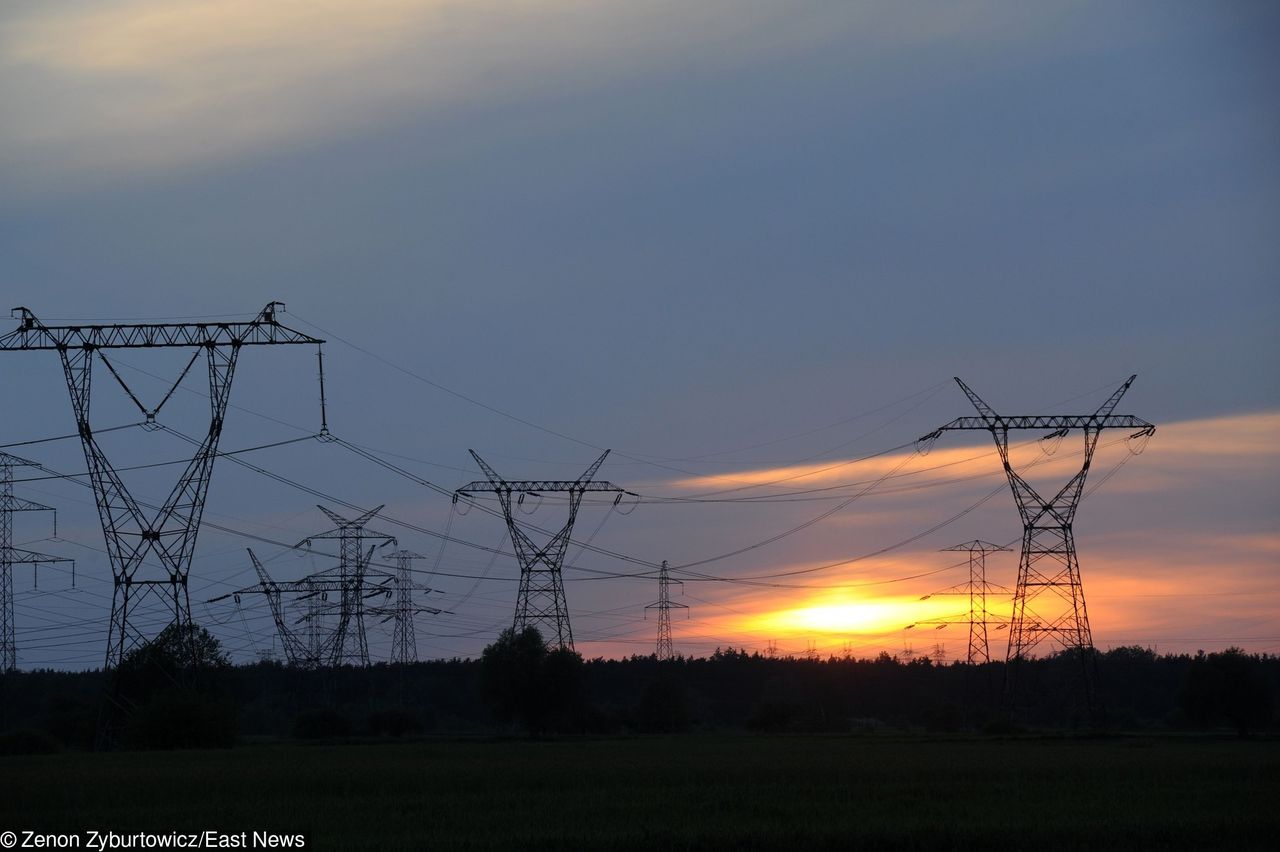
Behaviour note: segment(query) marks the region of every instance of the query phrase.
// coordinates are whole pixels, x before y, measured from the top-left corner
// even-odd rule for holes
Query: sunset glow
[[[773,610],[747,620],[743,627],[752,631],[794,636],[819,634],[858,635],[880,635],[901,630],[920,619],[954,615],[959,608],[953,603],[928,603],[897,598],[879,598],[867,600],[823,603],[789,609]]]
[[[888,529],[909,529],[930,507],[933,492],[972,494],[998,490],[983,509],[1014,550],[988,556],[988,581],[1013,588],[1018,556],[1016,514],[994,450],[985,442],[937,447],[927,455],[909,452],[862,461],[836,459],[810,464],[737,470],[671,482],[673,488],[698,493],[727,489],[736,496],[794,491],[852,483],[836,495],[852,496],[886,473],[893,474],[823,525],[841,533],[823,556],[799,562],[761,564],[760,574],[796,573],[806,584],[823,577],[834,586],[879,583],[926,573],[923,578],[841,592],[781,588],[764,592],[743,592],[732,597],[732,611],[705,612],[686,632],[692,636],[708,631],[757,649],[774,640],[784,652],[802,652],[811,640],[830,650],[851,642],[855,647],[896,651],[912,643],[948,643],[956,653],[964,648],[968,600],[962,595],[919,597],[966,581],[964,555],[909,548],[825,572],[823,566],[888,543]],[[1126,436],[1104,437],[1089,484],[1095,484],[1120,464],[1124,466],[1082,505],[1077,535],[1087,602],[1095,635],[1102,647],[1119,644],[1153,644],[1168,648],[1187,647],[1185,623],[1216,623],[1214,638],[1246,645],[1254,635],[1280,648],[1270,616],[1280,605],[1280,527],[1228,535],[1189,527],[1160,534],[1110,529],[1105,507],[1144,501],[1154,506],[1193,498],[1202,484],[1223,477],[1280,482],[1280,412],[1261,412],[1163,424],[1140,456],[1131,456]],[[1046,490],[1057,487],[1079,468],[1078,436],[1072,435],[1050,456],[1035,439],[1015,447],[1012,462]],[[987,608],[997,618],[1010,615],[1008,596],[992,595]],[[1001,644],[1005,634],[992,625],[992,643]],[[941,630],[926,621],[939,619],[952,622]],[[1203,589],[1204,577],[1214,577],[1212,590]]]
[[[317,532],[315,504],[383,510],[381,530],[402,539],[439,612],[418,621],[423,655],[476,656],[517,611],[521,568],[496,498],[474,512],[446,495],[478,475],[472,447],[506,477],[570,481],[609,446],[598,475],[637,497],[585,496],[563,558],[564,595],[576,646],[589,655],[621,657],[654,649],[655,566],[668,561],[684,610],[671,626],[675,646],[692,655],[733,647],[901,652],[929,621],[962,616],[968,560],[944,549],[976,538],[1015,548],[987,558],[988,582],[1015,587],[1022,526],[990,434],[952,431],[925,446],[916,439],[973,410],[955,375],[1001,414],[1090,414],[1131,374],[1139,376],[1117,409],[1157,425],[1146,446],[1121,428],[1102,434],[1072,530],[1096,643],[1280,651],[1280,400],[1276,399],[1275,170],[1274,108],[1249,80],[1270,78],[1270,53],[1223,41],[1225,31],[1263,32],[1205,8],[1182,16],[1116,16],[1026,3],[983,14],[945,3],[922,14],[913,4],[601,3],[584,0],[324,0],[268,4],[246,0],[79,0],[7,4],[0,14],[0,207],[14,300],[54,323],[177,316],[225,319],[279,298],[300,330],[325,340],[326,421],[321,421],[312,355],[252,352],[238,375],[221,447],[280,478],[219,459],[193,554],[190,595],[241,660],[262,652],[277,628],[265,601],[245,597],[244,616],[205,601],[255,581],[248,545],[281,581],[333,567],[318,553],[295,559],[290,546]],[[48,526],[19,518],[18,540],[78,561],[76,585],[57,565],[15,590],[25,665],[97,666],[116,588],[95,501],[79,480],[19,475],[14,492],[57,508],[62,548],[44,546]],[[182,363],[158,367],[150,352],[114,364],[148,407],[165,398],[164,431],[99,433],[141,500],[160,506],[188,448],[173,435],[207,429],[195,368],[167,398]],[[2,441],[71,476],[86,467],[57,361],[14,353],[5,376],[13,400]],[[1011,434],[1011,463],[1037,491],[1052,495],[1081,468],[1082,435]],[[538,547],[564,523],[564,497],[526,498],[515,517]],[[98,425],[134,423],[138,409],[100,367],[92,399]],[[402,471],[355,456],[340,442],[289,442],[323,427],[353,446],[375,448]],[[957,651],[964,629],[950,625],[929,637]],[[368,640],[388,654],[392,638],[379,621]],[[1059,81],[1065,101],[1046,101],[1044,80]],[[987,606],[1007,614],[1010,592],[998,592]],[[1087,51],[1062,42],[1086,32]]]

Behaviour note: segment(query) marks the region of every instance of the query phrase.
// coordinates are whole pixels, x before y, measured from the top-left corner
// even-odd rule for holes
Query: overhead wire
[[[846,564],[878,555],[924,537],[969,512],[1003,489],[998,488],[974,505],[947,520],[916,535],[888,547],[872,553],[824,566],[791,572],[782,572],[772,575],[761,575],[744,578],[740,577],[724,578],[704,575],[700,576],[688,569],[712,562],[729,558],[759,547],[763,547],[787,536],[792,535],[813,525],[836,513],[884,482],[890,477],[897,475],[897,471],[901,469],[912,456],[906,456],[900,464],[887,474],[872,481],[866,488],[854,495],[844,499],[834,508],[826,511],[817,516],[773,536],[731,552],[697,561],[686,563],[674,570],[681,570],[692,579],[711,580],[719,582],[750,582],[757,579],[761,579],[788,576],[822,570],[829,567]],[[327,334],[336,337],[344,343],[400,371],[404,372],[441,390],[459,397],[471,403],[534,428],[565,439],[597,449],[603,449],[593,444],[541,426],[526,419],[514,416],[439,384],[402,368],[374,353],[322,329],[309,322],[301,320]],[[276,480],[291,487],[298,488],[326,500],[353,508],[360,508],[354,505],[325,494],[317,489],[313,489],[260,467],[235,458],[235,454],[249,452],[259,449],[264,449],[311,439],[314,436],[308,435],[300,438],[238,450],[218,453],[218,456],[230,457],[235,461],[260,474]],[[843,461],[839,463],[812,471],[807,471],[763,483],[752,483],[738,487],[708,493],[704,495],[695,495],[689,498],[677,498],[672,502],[692,502],[700,497],[709,497],[783,482],[815,475],[833,469],[848,466],[856,463],[904,449],[911,444],[905,444],[897,447],[851,460]],[[440,547],[435,565],[431,573],[435,573],[434,568],[438,568],[446,546],[451,540],[469,547],[490,551],[490,566],[498,555],[508,555],[495,548],[486,548],[482,545],[457,539],[450,535],[453,516],[451,511],[449,523],[443,536],[439,533],[422,527],[392,518],[386,518],[388,521],[425,534],[435,536],[440,539]],[[338,442],[350,450],[402,475],[407,475],[412,479],[442,494],[451,495],[452,493],[422,478],[407,472],[397,466],[378,458],[376,454],[364,447],[338,438]],[[592,541],[612,513],[605,516],[596,532],[584,542],[578,542],[580,558],[583,550],[590,549],[594,552],[614,558],[622,559],[644,567],[657,568],[656,564],[645,560],[641,560],[611,551],[592,547]],[[634,574],[618,574],[611,572],[595,572],[599,579],[612,578],[646,578],[650,576],[647,572]],[[855,417],[804,433],[795,437],[802,437],[857,418]],[[23,442],[3,446],[18,446],[30,443],[42,443],[47,440],[61,440],[76,435],[71,435],[29,442]],[[166,464],[175,464],[180,462],[163,462],[129,468],[124,470],[142,469],[149,467],[156,467]],[[1104,483],[1118,470],[1118,466],[1095,484],[1093,491]],[[198,443],[194,439],[184,435],[174,429],[166,427],[172,433],[192,443]],[[906,398],[911,399],[928,391],[937,392],[946,382]],[[209,524],[211,526],[236,535],[244,535],[241,531]],[[639,463],[654,464],[654,462],[643,459],[639,459],[624,453],[618,453],[626,458],[631,458]],[[264,537],[250,535],[250,537],[287,547],[294,546],[272,541]],[[750,447],[775,444],[790,439],[790,436]],[[707,455],[723,455],[745,450],[740,449],[732,451],[724,451]],[[889,408],[898,403],[894,403],[867,413],[873,413]],[[689,472],[659,464],[658,466],[684,473]],[[481,574],[473,585],[473,589],[485,577]],[[51,478],[70,478],[84,474],[60,476]],[[746,503],[753,498],[740,498]],[[114,428],[129,428],[135,424]],[[895,582],[899,580],[876,581],[879,582]],[[894,420],[898,419],[906,413],[897,415]],[[848,484],[834,487],[852,487]],[[847,446],[850,441],[839,446]],[[776,588],[780,584],[771,584]],[[489,508],[481,506],[482,510]],[[915,579],[912,577],[900,579]],[[887,424],[883,424],[875,431]],[[861,439],[855,437],[854,441]],[[484,571],[487,575],[488,568]],[[491,510],[491,514],[497,514]]]

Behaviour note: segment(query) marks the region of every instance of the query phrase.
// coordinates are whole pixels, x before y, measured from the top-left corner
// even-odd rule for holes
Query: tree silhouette
[[[504,630],[495,642],[484,649],[481,659],[481,691],[485,701],[500,720],[520,722],[530,734],[537,736],[543,733],[582,731],[585,719],[587,702],[585,668],[581,656],[568,649],[549,650],[536,628],[528,627],[518,633],[513,629]]]
[[[1228,724],[1243,736],[1271,722],[1274,703],[1273,691],[1260,660],[1234,647],[1219,653],[1205,654],[1202,650],[1191,661],[1183,687],[1179,694],[1179,703],[1190,721],[1202,729],[1218,724]]]

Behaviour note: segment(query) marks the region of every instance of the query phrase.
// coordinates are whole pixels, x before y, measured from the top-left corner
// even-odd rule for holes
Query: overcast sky
[[[1097,644],[1280,651],[1280,109],[1280,13],[1271,3],[890,3],[312,2],[7,2],[0,11],[0,242],[4,296],[50,322],[252,315],[273,298],[288,303],[283,322],[324,339],[331,429],[450,490],[479,475],[466,450],[474,447],[506,477],[575,476],[606,447],[615,451],[599,475],[651,498],[753,486],[733,497],[841,487],[781,502],[641,503],[630,515],[588,504],[575,537],[643,562],[682,565],[735,551],[806,522],[892,474],[834,515],[772,544],[697,567],[703,575],[737,579],[862,558],[769,589],[685,576],[690,619],[676,624],[677,650],[704,654],[718,645],[901,651],[905,624],[962,608],[919,596],[965,579],[946,547],[975,537],[1006,544],[1021,530],[1008,489],[965,512],[1004,481],[982,433],[946,435],[931,454],[855,459],[902,445],[972,408],[950,379],[959,374],[1002,413],[1089,413],[1131,373],[1139,377],[1119,408],[1161,427],[1141,456],[1108,433],[1084,506],[1075,531]],[[452,520],[449,500],[329,443],[302,442],[242,457],[361,508],[388,504],[377,526],[421,554],[444,615],[418,622],[422,656],[475,655],[512,616],[517,572],[513,558],[439,541],[400,522],[509,550],[502,523],[479,511]],[[76,592],[62,567],[15,573],[21,665],[99,665],[112,586],[89,490],[16,471],[18,494],[58,507],[58,542],[44,517],[19,517],[17,542],[77,560]],[[320,427],[313,349],[261,347],[242,356],[222,448],[230,450],[307,435]],[[572,547],[567,582],[579,650],[590,656],[649,652],[656,584],[644,566]],[[209,495],[209,521],[288,544],[328,527],[313,496],[220,460]],[[67,434],[75,427],[55,354],[3,353],[3,444]],[[213,528],[203,530],[191,576],[199,601],[253,582],[246,544],[283,580],[332,563]],[[241,660],[271,645],[270,621],[260,600],[194,606]],[[120,466],[178,459],[188,448],[169,434],[132,428],[102,439]],[[185,358],[122,352],[116,364],[148,400],[159,401]],[[183,431],[201,430],[203,377],[194,371],[159,419]],[[100,369],[93,415],[102,427],[137,421],[128,399]],[[8,448],[66,473],[85,469],[75,440]],[[1071,435],[1050,459],[1026,450],[1047,484],[1070,476],[1080,439]],[[161,500],[178,472],[171,467],[132,474],[139,496]],[[991,556],[991,580],[1012,586],[1017,555]],[[529,520],[555,526],[564,507],[548,499]],[[964,634],[953,628],[926,639],[941,642],[961,654]],[[370,642],[385,655],[387,626],[373,625]]]

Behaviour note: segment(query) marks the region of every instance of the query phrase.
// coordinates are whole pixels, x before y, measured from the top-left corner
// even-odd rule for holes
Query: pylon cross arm
[[[946,431],[965,430],[977,430],[990,431],[994,429],[1004,431],[1027,430],[1061,430],[1082,429],[1097,430],[1117,428],[1130,429],[1136,431],[1154,430],[1154,425],[1138,417],[1130,415],[1033,415],[1008,416],[994,415],[990,418],[972,416],[960,417],[940,427],[933,435]]]
[[[0,512],[46,511],[56,511],[51,507],[12,495],[0,494]]]
[[[319,344],[325,341],[279,324],[274,317],[281,303],[272,302],[253,320],[246,322],[213,323],[103,324],[68,326],[46,326],[25,308],[15,308],[14,312],[21,321],[18,328],[0,338],[0,350],[34,350],[205,347],[212,346],[288,344]]]
[[[626,490],[607,481],[591,481],[587,482],[564,480],[520,480],[514,481],[500,480],[496,482],[481,480],[476,480],[458,488],[457,492],[464,495],[475,492],[495,492],[504,491],[514,493],[560,492],[587,491],[624,493]]]

